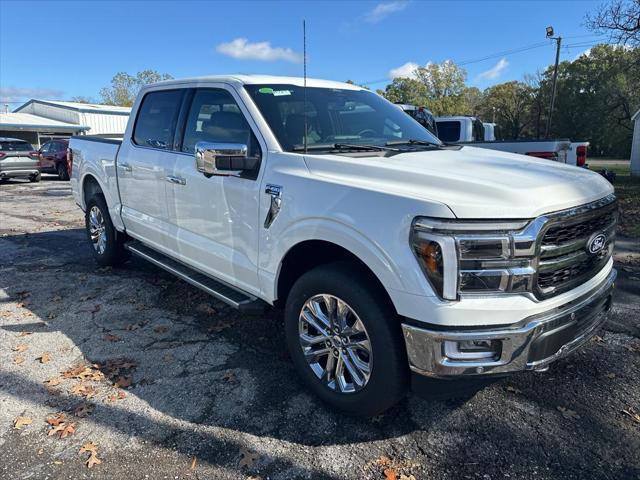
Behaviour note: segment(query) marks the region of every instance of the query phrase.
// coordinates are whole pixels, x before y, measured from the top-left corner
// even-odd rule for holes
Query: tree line
[[[596,156],[629,157],[633,126],[630,118],[640,107],[640,47],[603,44],[592,48],[572,61],[564,61],[559,64],[556,101],[551,126],[550,136],[591,142],[590,151]],[[380,94],[394,103],[406,103],[428,107],[436,116],[453,115],[474,115],[487,122],[497,123],[505,139],[543,138],[548,115],[554,66],[528,76],[521,81],[510,81],[491,86],[483,91],[466,85],[466,71],[450,61],[439,64],[432,64],[416,69],[410,78],[395,78]]]

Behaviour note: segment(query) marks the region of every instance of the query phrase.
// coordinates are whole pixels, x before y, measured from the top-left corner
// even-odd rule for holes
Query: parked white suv
[[[269,305],[284,307],[286,337],[292,360],[305,384],[328,403],[353,414],[373,415],[395,404],[405,393],[412,379],[415,386],[430,378],[476,378],[498,373],[545,369],[549,363],[584,343],[606,319],[615,275],[612,258],[617,206],[611,185],[600,176],[586,170],[519,155],[465,146],[446,146],[403,111],[376,94],[353,85],[326,81],[296,78],[257,76],[225,76],[166,81],[141,89],[122,141],[92,137],[73,137],[70,142],[73,194],[86,216],[87,233],[96,259],[102,266],[124,262],[131,251],[239,309],[256,312]]]

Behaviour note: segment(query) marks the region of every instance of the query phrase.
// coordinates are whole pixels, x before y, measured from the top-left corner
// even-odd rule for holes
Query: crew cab
[[[70,139],[71,184],[75,200],[84,211],[88,241],[99,265],[122,264],[132,252],[237,308],[260,317],[265,307],[284,309],[284,334],[293,364],[306,386],[335,408],[366,417],[383,411],[402,398],[409,387],[443,389],[441,379],[476,380],[516,371],[539,370],[585,343],[607,318],[616,273],[612,259],[617,213],[613,186],[593,172],[532,157],[462,145],[445,145],[399,108],[376,94],[351,84],[301,78],[240,75],[171,80],[144,87],[137,96],[123,140],[83,136]]]
[[[462,116],[451,116],[447,117],[435,117],[438,130],[438,138],[444,142],[468,145],[475,147],[527,155],[563,163],[567,163],[567,158],[571,143],[568,139],[522,140],[497,140],[487,141],[485,124],[476,117]]]

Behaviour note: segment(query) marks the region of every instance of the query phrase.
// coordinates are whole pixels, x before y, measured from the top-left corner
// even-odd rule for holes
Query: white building
[[[634,127],[631,152],[631,174],[633,175],[640,176],[640,110],[638,110],[631,119],[634,123]]]
[[[60,101],[32,99],[12,112],[0,113],[0,137],[6,137],[21,138],[31,143],[36,148],[52,138],[67,137],[80,134],[99,135],[124,133],[131,109],[127,107]]]

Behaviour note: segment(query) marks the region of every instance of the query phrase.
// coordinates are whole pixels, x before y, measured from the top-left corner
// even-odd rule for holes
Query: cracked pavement
[[[640,474],[640,416],[640,377],[640,246],[637,240],[619,240],[616,258],[620,273],[616,300],[610,320],[594,340],[544,373],[527,373],[501,379],[458,399],[428,400],[412,395],[384,415],[367,420],[347,417],[329,409],[306,391],[296,377],[286,351],[279,311],[258,317],[242,315],[138,258],[117,269],[96,267],[85,237],[82,213],[71,198],[69,184],[45,175],[39,185],[16,180],[0,186],[0,478],[129,478],[385,479],[385,472],[394,471],[399,479],[518,478],[533,479],[638,478]],[[45,420],[60,412],[76,430],[65,438],[47,435],[51,427]],[[96,444],[100,464],[86,468],[87,454],[78,452],[88,441]],[[18,430],[13,425],[19,415],[33,420]]]

